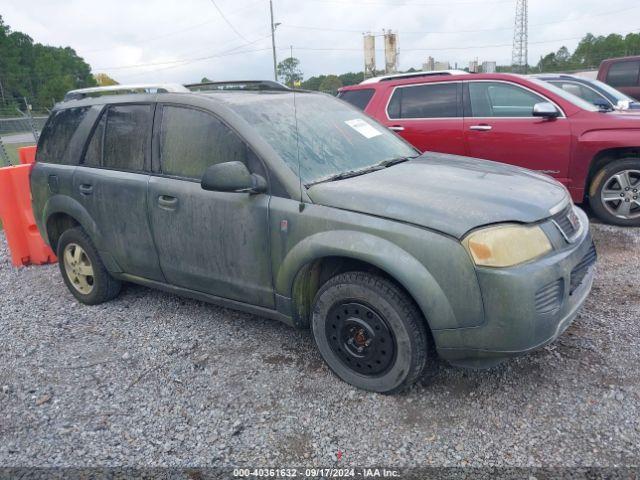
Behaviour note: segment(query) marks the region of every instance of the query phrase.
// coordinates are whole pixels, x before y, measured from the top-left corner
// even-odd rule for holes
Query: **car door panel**
[[[549,119],[524,115],[533,109],[532,105],[527,105],[515,93],[513,105],[509,103],[509,95],[502,95],[503,99],[479,98],[475,99],[465,98],[464,132],[467,156],[475,157],[515,165],[547,173],[566,183],[569,170],[571,147],[571,133],[569,120],[563,117],[554,119]],[[493,116],[474,116],[474,111],[491,114]],[[464,92],[465,97],[474,94],[465,87]],[[509,88],[521,88],[511,84]],[[477,82],[487,84],[496,82]],[[539,101],[546,101],[541,96]],[[538,95],[531,92],[528,95]]]
[[[93,129],[81,165],[75,169],[72,184],[73,196],[87,211],[96,224],[101,235],[102,249],[110,254],[124,273],[158,281],[164,281],[152,236],[147,214],[147,191],[150,175],[146,172],[150,157],[152,113],[154,106],[150,104],[113,104],[105,110]]]
[[[382,115],[376,116],[389,128],[397,133],[422,152],[427,151],[463,155],[465,150],[463,131],[463,121],[460,100],[460,83],[450,82],[398,87],[391,91],[388,104],[384,106],[385,110]],[[439,91],[445,87],[449,88],[453,92]],[[396,101],[403,104],[405,112],[400,105],[395,105]],[[410,91],[410,102],[406,101]]]
[[[149,182],[148,199],[150,218],[163,272],[168,282],[174,285],[222,297],[267,307],[273,307],[273,293],[269,258],[268,213],[269,197],[265,195],[251,195],[247,193],[212,192],[203,190],[198,182],[153,176]]]
[[[242,139],[216,117],[208,112],[180,105],[163,105],[157,111],[155,123],[154,165],[158,171],[150,179],[147,199],[150,222],[163,273],[170,284],[229,299],[266,307],[274,307],[273,283],[271,275],[269,233],[269,195],[242,193],[204,191],[199,182],[207,166],[226,161],[244,161],[253,172],[267,175],[260,168],[261,162],[248,148]]]

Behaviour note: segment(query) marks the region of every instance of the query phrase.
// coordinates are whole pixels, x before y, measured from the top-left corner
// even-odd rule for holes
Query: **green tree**
[[[43,110],[48,107],[54,102],[61,100],[68,90],[96,85],[96,81],[91,73],[90,66],[69,47],[52,47],[36,43],[27,35],[21,32],[12,31],[0,15],[0,91],[3,95],[0,99],[5,106],[21,105],[25,96],[35,109]]]
[[[294,87],[297,83],[303,81],[303,73],[300,69],[300,62],[297,58],[293,57],[289,57],[282,61],[277,65],[277,73],[279,78],[284,79],[285,84],[289,85],[290,87]]]
[[[320,84],[319,89],[321,91],[336,95],[338,89],[343,86],[341,81],[339,77],[335,75],[329,75],[324,78]]]

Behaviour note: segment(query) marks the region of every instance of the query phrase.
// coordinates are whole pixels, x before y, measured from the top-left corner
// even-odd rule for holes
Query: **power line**
[[[482,6],[496,4],[512,3],[512,0],[482,1],[484,2],[472,1],[449,2],[439,3],[409,2],[388,2],[376,1],[348,2],[341,0],[309,0],[321,3],[328,3],[344,5],[380,5],[389,6],[406,7],[417,6],[421,7],[428,6],[432,7],[437,6],[444,6],[448,7],[458,5],[477,5],[481,4]]]
[[[247,42],[249,42],[249,40],[236,29],[236,28],[227,18],[217,4],[215,0],[210,0],[222,18],[227,24],[239,37]]]
[[[529,27],[535,27],[575,22],[582,21],[589,18],[594,18],[622,13],[631,10],[640,8],[640,4],[635,6],[619,10],[605,12],[589,15],[585,15],[578,18],[559,21],[539,23],[537,24],[529,24]],[[435,31],[407,31],[401,30],[402,35],[411,34],[449,34],[472,33],[513,30],[513,27],[502,27],[498,28],[494,28],[467,30]],[[337,32],[354,33],[361,33],[371,31],[371,28],[355,29],[345,29],[311,26],[295,25],[284,23],[280,27],[299,29]]]
[[[156,66],[173,64],[200,60],[201,59],[212,58],[210,55],[205,57],[199,57],[173,60],[162,62],[156,62],[117,66],[103,67],[95,68],[96,71],[105,70],[122,70],[134,68],[139,68],[151,66]],[[263,36],[257,39],[233,48],[231,49],[220,52],[222,54],[234,51],[247,46],[257,43],[270,37],[270,33],[269,35]],[[212,56],[218,55],[217,53]]]
[[[136,42],[135,45],[143,45],[158,40],[181,34],[215,22],[219,19],[215,18],[206,21],[184,27],[184,28],[153,37],[147,38],[139,42]],[[232,12],[227,15],[233,15],[246,10],[256,4],[261,2],[263,0],[256,0],[241,8]],[[112,46],[83,51],[84,54],[104,51],[113,49],[115,47]]]

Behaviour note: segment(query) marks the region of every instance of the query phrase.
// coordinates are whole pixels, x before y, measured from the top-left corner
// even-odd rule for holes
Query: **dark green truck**
[[[299,328],[311,328],[320,353],[337,376],[358,387],[379,392],[395,392],[419,379],[432,345],[443,359],[460,366],[487,367],[509,356],[525,353],[553,341],[570,324],[591,289],[596,254],[585,214],[573,205],[565,188],[548,177],[515,167],[468,158],[417,152],[392,132],[345,103],[328,96],[265,84],[262,88],[230,90],[201,85],[186,88],[146,89],[94,96],[94,92],[75,92],[55,109],[43,130],[31,179],[33,208],[41,234],[57,253],[64,281],[78,301],[93,305],[116,297],[122,282],[132,282],[280,320]]]

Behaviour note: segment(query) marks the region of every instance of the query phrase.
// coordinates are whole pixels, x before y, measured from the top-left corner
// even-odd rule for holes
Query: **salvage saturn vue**
[[[432,345],[443,359],[460,366],[487,367],[510,356],[529,352],[554,340],[568,327],[590,291],[596,255],[585,214],[573,205],[565,187],[549,177],[520,168],[463,157],[418,152],[398,136],[346,103],[322,94],[292,91],[274,82],[248,82],[230,85],[142,86],[71,92],[54,110],[43,130],[31,179],[33,208],[41,234],[57,253],[64,283],[78,300],[90,305],[116,298],[122,282],[131,282],[284,321],[293,326],[310,329],[323,359],[340,378],[360,388],[390,394],[419,379]]]

